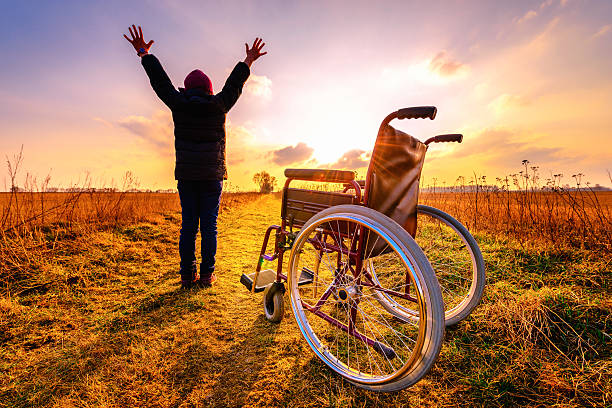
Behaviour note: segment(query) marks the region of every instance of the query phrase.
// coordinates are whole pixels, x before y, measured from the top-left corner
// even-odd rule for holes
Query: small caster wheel
[[[274,282],[265,289],[263,297],[263,302],[265,318],[270,322],[277,323],[282,320],[284,313],[284,299],[283,297],[285,290],[283,283],[279,282]]]

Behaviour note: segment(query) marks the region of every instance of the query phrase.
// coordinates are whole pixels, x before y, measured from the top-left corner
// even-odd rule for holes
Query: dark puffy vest
[[[156,57],[150,54],[142,57],[142,64],[149,77],[153,89],[163,102],[171,109],[175,128],[174,130],[176,157],[175,178],[187,180],[221,180],[227,178],[225,145],[226,141],[225,124],[226,114],[236,102],[242,92],[242,88],[250,72],[248,66],[241,61],[237,64],[228,78],[222,90],[217,95],[211,95],[202,89],[176,90]]]

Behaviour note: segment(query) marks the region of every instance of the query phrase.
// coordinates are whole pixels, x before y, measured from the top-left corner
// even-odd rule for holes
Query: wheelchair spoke
[[[317,262],[319,267],[316,280],[302,286],[292,285],[292,298],[300,298],[300,303],[292,303],[299,325],[319,355],[331,367],[349,378],[361,381],[380,381],[401,376],[419,355],[417,346],[423,343],[418,339],[422,332],[418,318],[413,320],[389,311],[381,301],[381,293],[409,309],[416,310],[415,315],[420,316],[419,292],[409,293],[406,288],[414,289],[407,282],[412,281],[412,267],[407,266],[408,259],[383,235],[367,224],[358,222],[352,218],[339,217],[323,221],[301,233],[292,251],[292,282],[296,282],[295,276],[303,269],[312,270]],[[321,235],[315,238],[315,231]]]
[[[427,256],[435,272],[441,286],[445,307],[445,319],[448,324],[453,324],[464,318],[478,303],[484,287],[484,263],[476,242],[466,229],[459,222],[449,215],[434,208],[423,206],[418,206],[418,224],[416,240]]]

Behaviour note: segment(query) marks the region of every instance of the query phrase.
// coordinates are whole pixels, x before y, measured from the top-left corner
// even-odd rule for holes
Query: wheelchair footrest
[[[303,267],[300,276],[298,283],[298,285],[311,284],[313,281],[315,273],[311,270],[309,268]]]
[[[277,275],[275,271],[270,269],[260,271],[255,286],[254,292],[258,293],[263,291],[270,285],[276,281]],[[312,283],[314,278],[314,272],[304,266],[301,272],[298,285],[303,285]],[[250,291],[251,291],[253,284],[253,280],[256,274],[255,272],[248,274],[242,274],[240,280],[241,283]]]
[[[275,281],[277,276],[275,270],[270,269],[260,271],[255,286],[254,292],[258,293],[263,291],[271,284]],[[255,277],[256,273],[254,272],[250,274],[242,274],[240,281],[250,292],[253,286],[253,281]]]

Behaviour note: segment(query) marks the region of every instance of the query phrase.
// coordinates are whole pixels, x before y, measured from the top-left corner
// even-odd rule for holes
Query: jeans
[[[207,278],[211,276],[214,270],[217,245],[217,219],[222,188],[222,181],[214,180],[179,180],[177,185],[182,211],[182,221],[179,244],[180,264],[182,277],[195,277],[197,268],[195,253],[196,238],[199,224],[202,236],[201,243],[201,262],[200,277]]]

